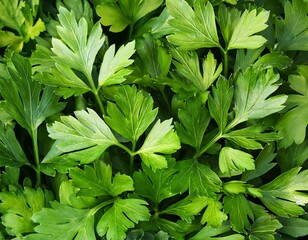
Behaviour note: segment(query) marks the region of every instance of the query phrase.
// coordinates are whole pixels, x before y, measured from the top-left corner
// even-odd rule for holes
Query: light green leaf
[[[181,123],[176,123],[176,129],[182,143],[188,144],[193,147],[197,150],[199,150],[201,145],[204,134],[208,125],[210,121],[210,117],[208,112],[203,104],[199,101],[195,99],[191,99],[186,102],[186,109],[178,109],[178,116]]]
[[[296,50],[307,51],[308,49],[308,15],[307,17],[308,9],[308,2],[301,0],[293,0],[292,3],[288,1],[285,3],[284,8],[285,19],[278,19],[277,17],[276,24],[276,31],[278,42],[277,49],[284,51],[298,51]]]
[[[6,166],[15,167],[19,167],[23,165],[29,165],[29,163],[24,152],[21,147],[17,139],[13,130],[12,126],[9,125],[5,126],[1,123],[0,126],[0,165],[1,167]]]
[[[215,192],[219,192],[221,190],[221,186],[222,182],[216,173],[208,166],[204,164],[200,163],[196,160],[183,160],[176,163],[175,167],[179,172],[174,176],[172,185],[174,190],[173,191],[182,193],[188,190],[190,194],[196,193],[201,196],[216,196]]]
[[[172,190],[172,185],[170,182],[176,170],[172,168],[167,168],[155,170],[155,174],[149,167],[143,166],[143,171],[134,172],[133,178],[134,180],[135,193],[140,196],[145,197],[149,203],[152,202],[157,206],[160,202],[177,194],[177,192]]]
[[[194,220],[194,216],[198,215],[208,204],[208,202],[211,200],[206,197],[202,197],[198,196],[194,197],[189,196],[169,206],[164,210],[163,209],[162,214],[165,214],[176,215],[182,218],[181,219],[190,223]],[[205,222],[201,223],[204,224],[204,223]]]
[[[279,79],[279,75],[274,73],[272,69],[265,70],[259,69],[255,69],[249,68],[244,73],[240,73],[236,80],[235,87],[235,108],[235,118],[232,125],[236,125],[249,119],[258,119],[263,118],[269,115],[279,111],[283,109],[287,96],[283,95],[279,95],[267,98],[278,89],[279,85],[275,84]]]
[[[227,215],[222,211],[223,206],[221,202],[217,200],[209,198],[207,200],[207,207],[203,215],[201,220],[201,224],[203,224],[207,223],[207,226],[209,226],[217,228],[221,226],[223,222],[224,221],[228,219]]]
[[[157,121],[147,136],[142,146],[135,154],[139,154],[143,162],[146,166],[151,167],[154,172],[156,169],[167,168],[167,162],[165,157],[160,154],[171,154],[175,152],[180,148],[180,141],[171,124],[173,119],[169,119],[162,122],[159,120]]]
[[[15,68],[8,68],[11,78],[10,80],[5,78],[0,81],[0,91],[6,102],[1,102],[1,104],[5,110],[7,112],[24,128],[28,130],[29,134],[33,136],[38,127],[46,118],[55,114],[62,110],[65,106],[64,103],[58,103],[59,97],[54,94],[54,89],[50,87],[45,87],[42,90],[41,84],[33,80],[31,70],[30,61],[15,53],[12,57],[12,61]]]
[[[135,41],[133,41],[121,46],[115,54],[115,46],[114,44],[109,47],[104,56],[103,62],[102,62],[98,78],[98,86],[105,86],[117,84],[121,83],[125,80],[125,76],[131,73],[133,71],[126,68],[133,63],[133,60],[129,58],[134,54],[135,50]]]
[[[39,223],[39,225],[35,228],[36,234],[33,234],[26,237],[27,240],[34,240],[38,239],[55,240],[79,240],[83,239],[94,240],[96,239],[94,231],[94,213],[96,212],[91,209],[78,209],[65,205],[59,203],[55,201],[51,203],[52,208],[45,208],[39,212],[35,213],[32,218],[34,222]]]
[[[220,7],[219,18],[220,27],[222,30],[223,36],[227,46],[226,48],[227,50],[244,48],[249,49],[253,49],[261,47],[267,40],[263,37],[255,34],[262,31],[267,27],[266,23],[269,17],[269,11],[264,10],[258,13],[256,9],[250,11],[246,10],[241,14],[235,10],[232,10],[231,13],[224,7]]]
[[[130,86],[124,86],[119,88],[115,97],[115,103],[108,102],[107,108],[107,112],[109,116],[105,116],[105,120],[111,128],[135,144],[139,138],[146,130],[155,119],[157,113],[157,109],[153,109],[153,100],[150,95],[145,92],[137,90],[136,86],[128,87]]]
[[[17,45],[18,46],[20,45],[22,41],[21,37],[14,35],[15,34],[9,31],[6,31],[0,30],[0,48],[7,46],[13,46]]]
[[[263,196],[260,200],[264,203],[266,207],[279,216],[283,217],[287,217],[291,216],[296,217],[305,213],[305,210],[301,207],[308,203],[308,194],[303,192],[308,190],[308,170],[303,171],[299,173],[301,167],[296,167],[280,175],[272,181],[260,187],[262,191]]]
[[[204,3],[204,1],[197,0],[194,5],[194,9],[184,0],[167,0],[166,3],[168,13],[173,17],[168,22],[173,29],[173,34],[169,35],[168,38],[169,41],[183,50],[193,50],[203,48],[220,47],[217,32],[215,21],[215,15],[214,10],[210,2]]]
[[[254,170],[255,168],[253,157],[253,156],[240,150],[234,149],[229,147],[225,147],[221,149],[219,156],[219,165],[220,171],[224,174],[231,176],[233,175],[232,171],[238,171],[241,173],[245,171],[246,170]]]
[[[306,130],[308,123],[308,110],[307,106],[308,102],[308,66],[298,66],[298,71],[299,75],[290,75],[289,78],[290,87],[299,94],[290,94],[286,103],[287,106],[290,110],[283,115],[277,123],[276,128],[283,137],[280,143],[282,147],[288,147],[293,143],[297,144],[301,144],[305,140],[306,134]]]
[[[300,218],[281,218],[279,219],[284,228],[282,228],[278,231],[285,234],[286,234],[295,238],[304,237],[308,235],[308,220]]]
[[[156,9],[162,4],[163,0],[144,0],[140,1],[136,0],[121,0],[117,1],[105,1],[98,5],[96,7],[97,14],[101,17],[101,23],[105,26],[111,26],[109,30],[112,32],[121,32],[129,25],[133,26],[136,22],[149,13]]]
[[[31,219],[32,215],[37,212],[41,210],[44,206],[45,199],[44,198],[44,193],[41,188],[35,189],[25,187],[22,193],[20,191],[2,192],[0,194],[0,198],[1,202],[0,207],[2,215],[2,223],[10,233],[17,236],[26,233],[34,232],[34,228],[36,225]]]
[[[118,173],[112,178],[112,170],[111,166],[99,161],[94,165],[94,168],[90,166],[84,166],[83,170],[79,168],[74,168],[70,169],[69,174],[75,187],[79,188],[78,195],[95,197],[100,196],[110,195],[114,197],[126,191],[134,191],[133,181],[128,175]]]
[[[112,145],[117,145],[118,142],[105,122],[99,117],[95,111],[91,109],[87,109],[87,111],[83,110],[79,111],[75,111],[76,119],[72,116],[65,116],[61,117],[61,122],[55,122],[52,126],[48,127],[48,131],[51,138],[56,140],[55,147],[63,153],[68,153],[68,158],[72,159],[76,159],[84,164],[92,162],[99,158],[106,149]]]
[[[245,194],[239,194],[235,195],[229,195],[225,196],[223,201],[224,203],[224,209],[225,213],[229,214],[232,227],[234,230],[240,233],[246,233],[245,229],[249,229],[250,228],[250,224],[249,220],[250,218],[253,222],[254,220],[254,214],[253,214],[251,206],[249,202],[244,195]]]
[[[209,97],[208,104],[211,116],[213,117],[218,125],[220,131],[223,132],[227,124],[228,120],[228,113],[231,103],[233,99],[234,90],[233,87],[230,87],[228,82],[225,78],[221,77],[220,77],[216,84],[216,88],[214,85],[212,88],[212,95],[209,95]]]
[[[213,240],[244,240],[245,238],[245,237],[239,234],[234,234],[226,236],[218,236],[220,235],[229,232],[231,229],[230,225],[227,223],[226,223],[221,226],[216,228],[217,227],[214,228],[210,226],[206,226],[201,229],[198,233],[191,238],[191,240],[202,240],[206,239]]]
[[[147,221],[150,216],[149,211],[145,205],[148,205],[144,200],[136,199],[121,199],[117,198],[114,202],[112,207],[108,209],[100,219],[97,225],[96,229],[100,237],[106,235],[107,240],[118,240],[125,239],[126,235],[127,228],[132,228],[140,221]]]
[[[22,13],[21,9],[23,6],[24,2],[22,1],[16,0],[8,1],[4,0],[0,0],[0,12],[2,13],[0,16],[0,23],[1,23],[6,26],[17,31],[20,31],[20,27],[21,27],[25,20],[25,19]]]

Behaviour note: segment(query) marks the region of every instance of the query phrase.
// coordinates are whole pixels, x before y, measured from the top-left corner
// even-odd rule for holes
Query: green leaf
[[[63,239],[67,240],[80,239],[96,240],[94,229],[94,212],[90,209],[78,209],[65,205],[59,203],[55,201],[51,203],[52,208],[45,208],[39,212],[35,213],[32,218],[34,222],[40,223],[35,229],[37,234],[30,235],[25,238],[28,240],[44,239],[48,240],[54,239],[58,240]]]
[[[119,88],[115,97],[115,103],[108,102],[107,108],[107,112],[109,116],[105,116],[105,120],[108,125],[114,130],[135,144],[139,138],[146,130],[155,119],[157,113],[157,109],[153,109],[153,100],[150,95],[142,91],[137,90],[136,86],[131,87],[127,86],[124,86]]]
[[[21,147],[17,139],[13,130],[12,126],[9,125],[5,126],[2,124],[0,124],[0,165],[1,167],[6,166],[15,167],[19,167],[23,165],[29,165],[29,163],[24,152]]]
[[[223,221],[227,220],[228,218],[226,214],[222,211],[223,206],[221,202],[217,200],[209,198],[207,200],[207,207],[203,215],[201,220],[201,224],[203,224],[207,223],[207,225],[213,227],[217,228],[221,226],[222,226]]]
[[[307,160],[308,158],[308,141],[306,140],[301,144],[297,145],[293,144],[289,147],[285,149],[279,149],[277,157],[277,161],[279,165],[283,172],[291,169],[298,166],[303,166]]]
[[[145,205],[148,205],[144,200],[136,199],[121,199],[117,198],[114,202],[112,207],[108,209],[100,219],[97,225],[96,229],[100,237],[106,235],[107,240],[118,240],[125,239],[126,235],[127,228],[132,228],[140,221],[147,221],[150,216],[149,211]]]
[[[255,49],[261,47],[267,40],[263,37],[255,34],[263,30],[267,27],[266,23],[269,17],[269,11],[264,10],[258,13],[256,9],[250,11],[246,10],[241,14],[237,9],[228,10],[225,5],[221,5],[218,15],[218,22],[220,26],[226,45],[226,50],[246,48],[247,49]]]
[[[99,160],[94,166],[94,168],[90,166],[84,166],[83,170],[79,168],[74,168],[70,169],[69,174],[75,187],[79,188],[78,195],[95,197],[100,196],[110,195],[114,197],[126,191],[134,191],[133,180],[129,176],[122,174],[118,173],[112,178],[112,170],[111,166],[104,163]]]
[[[272,162],[276,156],[275,152],[274,154],[275,146],[274,144],[267,144],[261,152],[260,152],[255,161],[255,169],[250,171],[247,171],[242,174],[242,181],[249,181],[253,179],[257,178],[261,176],[273,168],[276,164],[277,163]]]
[[[44,206],[45,201],[43,189],[39,188],[35,190],[36,189],[25,187],[23,192],[19,191],[3,192],[0,193],[0,198],[1,202],[0,207],[2,215],[2,223],[6,228],[8,232],[16,236],[26,233],[34,232],[34,228],[36,225],[31,219],[32,215],[37,212],[41,210]]]
[[[176,163],[175,167],[179,172],[174,176],[172,185],[174,190],[173,191],[182,193],[188,190],[190,194],[196,193],[201,196],[213,196],[215,192],[219,192],[221,189],[221,181],[217,174],[208,166],[204,164],[200,163],[196,160],[183,160]]]
[[[21,11],[21,9],[23,6],[24,2],[18,0],[14,0],[9,2],[5,0],[1,0],[0,3],[0,12],[2,13],[0,17],[0,23],[1,23],[6,26],[17,31],[19,31],[22,25],[25,20],[23,15]]]
[[[220,77],[216,84],[216,88],[214,85],[212,88],[212,95],[209,95],[209,97],[208,104],[211,116],[213,117],[218,125],[220,131],[223,132],[227,124],[228,120],[228,113],[231,103],[233,99],[234,90],[233,87],[230,87],[228,82],[225,78],[221,77]]]
[[[214,228],[210,226],[206,226],[201,229],[198,233],[191,238],[191,240],[202,240],[206,239],[213,240],[244,240],[245,238],[245,237],[239,234],[235,234],[224,236],[217,236],[228,232],[232,229],[228,223],[226,223],[221,226],[216,228],[217,227]]]
[[[159,78],[167,75],[168,74],[171,62],[171,57],[170,53],[167,52],[167,49],[163,47],[163,43],[160,41],[156,39],[150,34],[145,34],[142,39],[137,39],[136,46],[137,51],[142,61],[142,66],[144,66],[149,74],[150,74],[151,78]]]
[[[91,109],[87,109],[87,111],[83,110],[79,111],[75,111],[76,119],[72,116],[65,116],[61,117],[61,122],[56,121],[52,126],[48,127],[48,131],[51,138],[56,140],[55,147],[63,153],[68,153],[67,157],[70,159],[76,159],[84,164],[92,162],[99,158],[106,149],[112,145],[117,145],[118,142],[105,122],[99,117],[95,111]]]
[[[154,172],[149,168],[143,165],[143,171],[134,172],[133,178],[134,180],[135,193],[140,196],[147,198],[149,203],[153,202],[155,206],[156,206],[165,199],[169,198],[177,194],[177,192],[173,191],[171,181],[172,177],[176,171],[175,169],[171,168],[163,169],[159,169]]]
[[[167,207],[166,209],[162,211],[162,214],[166,214],[175,215],[179,216],[183,220],[190,223],[194,220],[194,216],[199,214],[208,204],[208,198],[206,197],[195,196],[195,197],[188,196],[182,200],[178,201],[175,203]]]
[[[165,157],[160,154],[171,154],[175,152],[180,148],[180,141],[171,124],[173,119],[169,119],[162,122],[159,120],[157,121],[147,136],[142,146],[135,154],[139,154],[143,162],[146,166],[151,167],[154,172],[156,169],[167,168],[167,162]]]
[[[210,121],[210,117],[208,112],[203,104],[199,101],[195,99],[191,99],[186,102],[186,108],[178,110],[178,116],[181,123],[176,123],[176,129],[182,143],[188,144],[193,147],[197,150],[199,150],[201,145],[204,134],[208,125]]]
[[[277,48],[283,51],[297,51],[295,50],[308,51],[308,15],[307,17],[308,9],[308,2],[303,0],[293,0],[292,3],[288,1],[285,3],[284,8],[285,19],[278,19],[277,17],[276,24],[276,31],[278,43]]]
[[[252,240],[275,240],[276,231],[282,227],[281,223],[270,214],[261,206],[256,204],[250,203],[252,207],[255,216],[255,220],[254,221],[251,225],[251,229],[249,231],[249,239]]]
[[[303,192],[308,190],[308,170],[303,171],[299,173],[301,167],[296,167],[280,175],[272,181],[260,187],[262,191],[263,196],[261,200],[267,208],[279,216],[283,217],[287,217],[291,216],[296,217],[305,213],[305,210],[301,207],[308,203],[308,194]]]
[[[308,235],[308,227],[307,229],[308,224],[308,220],[307,220],[300,218],[280,218],[280,221],[283,226],[284,227],[280,229],[279,232],[284,233],[295,238],[302,237],[304,237]]]
[[[221,149],[219,156],[219,167],[221,172],[230,176],[234,175],[232,172],[234,171],[242,173],[246,170],[254,170],[255,168],[254,159],[253,161],[253,156],[249,154],[239,150],[228,147],[225,147]]]
[[[286,103],[287,106],[290,110],[282,116],[276,126],[283,138],[280,143],[282,147],[288,147],[293,143],[297,144],[301,144],[305,140],[306,134],[306,130],[308,123],[308,111],[307,107],[308,101],[308,66],[298,66],[298,71],[299,75],[290,75],[289,78],[290,87],[299,94],[290,94]]]
[[[118,1],[104,1],[96,7],[97,14],[101,17],[101,23],[105,26],[111,26],[109,30],[112,32],[121,32],[129,25],[133,26],[136,22],[149,13],[156,9],[162,4],[163,0],[144,0],[140,1],[136,0],[120,0]]]
[[[250,228],[250,224],[249,220],[250,218],[253,222],[254,220],[254,216],[250,203],[243,194],[239,194],[235,195],[231,195],[225,196],[223,201],[224,203],[224,209],[225,213],[229,214],[232,227],[234,230],[240,233],[246,233],[245,229],[249,229]]]
[[[65,106],[64,103],[58,103],[59,97],[54,94],[54,89],[50,87],[45,87],[42,89],[42,85],[32,79],[31,66],[29,60],[15,53],[12,57],[12,61],[15,69],[9,67],[8,70],[12,79],[7,79],[5,78],[0,81],[0,91],[5,100],[6,101],[1,103],[6,112],[8,112],[23,128],[27,129],[32,137],[38,127],[46,118],[55,114],[62,110]]]
[[[193,50],[203,48],[220,47],[215,21],[215,15],[214,10],[211,3],[204,4],[205,1],[197,0],[194,5],[194,9],[184,0],[167,0],[166,3],[168,13],[173,17],[168,22],[173,29],[173,34],[168,36],[168,40],[173,44],[177,46],[183,50]]]
[[[235,87],[235,94],[234,92],[235,100],[235,118],[232,124],[236,125],[237,124],[248,120],[249,119],[258,119],[263,118],[269,115],[279,111],[284,108],[284,104],[288,96],[283,95],[279,95],[267,98],[278,89],[279,85],[275,83],[279,80],[279,75],[274,73],[272,69],[265,70],[259,69],[255,69],[249,68],[244,72],[239,74],[236,80]]]
[[[115,44],[111,45],[105,53],[103,61],[100,70],[98,78],[98,82],[99,86],[107,86],[121,83],[125,80],[125,76],[130,74],[133,71],[126,68],[133,63],[133,60],[129,58],[134,54],[135,50],[135,41],[133,41],[121,46],[115,54]]]

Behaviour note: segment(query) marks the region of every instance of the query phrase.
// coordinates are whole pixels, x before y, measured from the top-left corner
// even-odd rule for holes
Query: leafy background
[[[105,0],[79,1],[0,0],[0,94],[0,157],[1,175],[0,210],[1,214],[0,239],[111,239],[216,239],[231,240],[296,239],[308,235],[307,203],[308,177],[307,163],[308,153],[307,127],[308,123],[308,2],[304,0],[285,1],[203,0]]]

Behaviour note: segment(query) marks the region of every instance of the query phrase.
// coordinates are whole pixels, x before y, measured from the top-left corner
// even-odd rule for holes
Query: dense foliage
[[[306,213],[308,200],[308,172],[307,168],[308,148],[307,130],[308,118],[308,0],[302,0],[124,0],[59,0],[51,1],[29,0],[0,0],[0,91],[1,95],[0,108],[0,210],[1,216],[0,239],[63,240],[180,239],[254,240],[291,239],[308,236],[308,217]]]

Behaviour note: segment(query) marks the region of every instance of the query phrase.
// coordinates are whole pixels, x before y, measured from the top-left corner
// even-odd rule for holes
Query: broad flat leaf
[[[178,115],[180,122],[176,124],[176,129],[182,143],[188,144],[193,147],[198,151],[200,148],[204,134],[208,125],[210,121],[210,117],[208,112],[203,104],[199,101],[195,99],[187,100],[186,108],[178,110]]]
[[[173,17],[168,22],[173,29],[173,34],[169,35],[168,38],[169,41],[183,50],[192,50],[202,48],[220,47],[220,44],[218,38],[215,20],[215,15],[214,10],[211,4],[208,1],[206,5],[202,0],[197,0],[194,5],[194,9],[184,0],[167,0],[166,3],[168,13]]]
[[[171,181],[172,177],[176,171],[175,169],[168,167],[170,168],[159,169],[154,172],[149,168],[143,165],[143,171],[134,172],[133,178],[134,180],[135,193],[140,196],[147,198],[148,202],[153,202],[156,206],[163,200],[171,197],[177,194],[177,192],[173,191]]]
[[[308,9],[308,2],[303,0],[293,0],[292,3],[288,1],[285,3],[284,8],[285,19],[276,19],[276,31],[278,42],[277,49],[284,51],[297,51],[295,50],[308,51],[308,15],[307,17]]]
[[[249,181],[256,178],[261,176],[273,168],[276,164],[277,163],[271,162],[275,159],[276,155],[274,152],[275,148],[275,144],[267,144],[264,148],[259,154],[255,160],[255,169],[250,171],[247,171],[242,174],[242,181]]]
[[[249,119],[258,119],[263,118],[269,115],[279,111],[283,109],[287,96],[283,95],[279,95],[267,98],[278,89],[279,85],[275,84],[279,79],[279,75],[274,73],[272,69],[265,70],[259,69],[255,69],[249,68],[244,72],[239,74],[236,80],[235,87],[235,91],[234,95],[235,97],[235,118],[233,124],[237,124],[248,120]]]
[[[6,26],[17,31],[19,31],[22,25],[25,20],[23,15],[21,11],[22,5],[23,7],[24,2],[17,0],[13,0],[9,2],[5,0],[0,0],[0,12],[2,13],[0,17],[0,23],[1,23]]]
[[[261,206],[250,202],[250,204],[253,210],[254,216],[255,214],[255,219],[251,225],[251,229],[249,231],[249,239],[252,240],[276,240],[275,236],[277,233],[276,231],[282,227],[281,223],[275,218],[270,214]]]
[[[203,215],[201,220],[201,224],[203,224],[207,223],[208,226],[214,227],[216,228],[221,226],[223,222],[224,221],[228,219],[227,215],[222,211],[221,211],[223,207],[222,203],[219,201],[214,199],[208,198],[207,201],[207,207]]]
[[[180,217],[181,217],[181,219],[190,223],[194,220],[194,216],[198,215],[208,204],[208,202],[211,200],[206,197],[202,197],[198,196],[194,197],[189,196],[169,206],[164,210],[160,213],[165,214],[176,215]]]
[[[126,235],[127,228],[132,228],[140,221],[147,221],[150,217],[149,211],[147,207],[146,208],[147,203],[143,200],[137,199],[120,199],[118,198],[114,200],[113,206],[106,211],[100,219],[97,225],[96,229],[99,236],[106,236],[107,240],[118,240],[125,239]]]
[[[79,111],[75,111],[76,119],[72,116],[65,116],[61,117],[61,122],[56,121],[52,126],[48,127],[48,131],[51,138],[56,140],[55,147],[63,153],[69,153],[68,157],[72,159],[76,159],[84,164],[92,162],[99,158],[106,149],[112,145],[117,145],[118,142],[105,122],[99,117],[95,111],[91,109],[87,109],[87,111],[83,110]]]
[[[14,50],[21,51],[22,45],[23,47],[22,39],[21,37],[14,35],[15,34],[9,31],[6,31],[0,30],[0,48],[8,46],[12,48]]]
[[[222,234],[229,232],[231,229],[230,225],[227,223],[226,223],[221,226],[216,228],[210,226],[206,226],[201,229],[198,233],[191,238],[191,240],[203,240],[207,239],[212,240],[243,240],[246,238],[245,237],[239,234],[231,234],[233,235],[228,234],[228,236],[219,236],[220,234],[224,235]]]
[[[115,54],[115,44],[111,45],[105,53],[103,61],[101,65],[99,74],[98,79],[98,86],[105,86],[117,84],[121,83],[125,80],[125,76],[134,71],[126,68],[133,63],[133,60],[129,58],[134,54],[135,50],[135,41],[133,41],[121,46]]]
[[[78,209],[65,205],[59,203],[55,201],[50,203],[52,208],[45,208],[39,212],[35,213],[32,218],[34,222],[39,223],[39,225],[35,228],[36,234],[33,234],[26,237],[27,240],[45,239],[48,240],[83,240],[81,239],[95,240],[96,239],[94,231],[94,217],[95,211],[92,211],[92,209]]]
[[[175,167],[179,172],[174,176],[172,184],[174,191],[182,193],[188,190],[190,194],[196,193],[201,196],[206,196],[206,197],[215,195],[215,192],[219,192],[221,189],[221,181],[217,174],[209,167],[207,165],[200,163],[196,160],[183,160],[176,163]]]
[[[209,95],[209,97],[208,104],[211,116],[214,118],[219,128],[220,132],[223,132],[227,124],[228,120],[228,114],[231,103],[233,99],[234,90],[233,87],[230,87],[228,82],[225,78],[221,77],[216,84],[216,88],[214,85],[212,88],[212,95]]]
[[[225,213],[229,214],[231,224],[233,229],[238,232],[241,233],[246,233],[245,229],[249,229],[250,228],[250,224],[249,220],[250,218],[253,222],[254,220],[254,214],[253,214],[251,206],[249,202],[243,194],[239,194],[235,195],[229,195],[225,196],[223,201],[224,203],[224,209]]]
[[[166,48],[163,47],[163,43],[149,34],[144,34],[144,38],[137,40],[136,45],[136,49],[142,61],[142,66],[145,67],[151,78],[157,78],[165,76],[168,74],[171,62],[171,57],[170,53],[168,53]]]
[[[267,130],[265,127],[260,124],[259,125],[255,125],[251,126],[241,129],[232,131],[224,135],[225,138],[231,141],[244,148],[249,149],[262,149],[263,147],[260,142],[269,142],[277,140],[279,140],[282,138],[275,132],[266,132]]]
[[[286,103],[287,106],[290,110],[282,116],[276,126],[283,138],[280,143],[282,147],[288,147],[293,143],[297,144],[301,144],[305,140],[306,134],[306,130],[308,123],[308,110],[307,106],[308,102],[308,66],[299,66],[298,71],[299,75],[290,75],[289,78],[290,87],[299,94],[292,94],[288,95],[288,99]]]
[[[257,13],[256,8],[250,11],[246,10],[241,14],[238,10],[233,9],[229,10],[223,5],[221,5],[218,15],[218,21],[225,41],[227,46],[226,47],[227,50],[244,48],[247,49],[253,49],[261,47],[267,40],[263,37],[255,34],[262,31],[267,27],[266,23],[269,17],[269,11],[264,10]]]
[[[194,51],[183,51],[172,48],[171,53],[174,58],[172,62],[176,68],[175,72],[171,74],[174,80],[166,83],[172,87],[173,91],[181,94],[182,92],[191,93],[191,96],[195,96],[197,93],[201,93],[207,97],[208,92],[207,90],[218,77],[222,69],[221,63],[217,68],[217,63],[212,53],[210,51],[206,58],[202,62],[202,72],[200,71],[200,67],[198,54]]]
[[[1,202],[0,207],[2,215],[2,222],[8,231],[17,236],[26,233],[33,232],[36,225],[31,219],[33,213],[40,211],[44,206],[45,201],[44,194],[43,190],[41,188],[35,189],[25,187],[23,191],[1,192],[0,197]]]
[[[246,170],[254,170],[255,168],[254,159],[253,161],[253,156],[247,153],[240,150],[234,149],[229,147],[225,147],[221,149],[219,156],[219,167],[221,172],[230,176],[234,174],[231,172],[235,171],[241,173],[245,171]]]
[[[292,168],[299,166],[303,166],[307,160],[308,158],[308,140],[306,140],[301,144],[297,145],[293,144],[289,147],[285,149],[279,149],[277,156],[277,161],[279,165],[283,172],[286,171],[290,170]]]
[[[284,233],[295,238],[304,237],[308,235],[308,220],[300,218],[280,218],[279,220],[283,226],[284,227],[280,229],[279,232]]]
[[[175,152],[180,148],[180,140],[173,128],[172,121],[171,119],[161,122],[159,120],[157,121],[147,136],[142,146],[135,154],[139,154],[143,162],[146,166],[151,167],[154,172],[156,169],[167,168],[167,162],[165,156],[160,154],[171,154]]]
[[[14,54],[11,59],[15,68],[8,68],[11,78],[12,79],[2,79],[0,82],[0,90],[2,95],[6,101],[1,103],[3,107],[23,128],[27,129],[31,136],[32,136],[38,127],[46,118],[55,114],[62,110],[66,104],[62,103],[58,103],[59,97],[54,94],[54,89],[50,87],[45,87],[42,90],[41,84],[33,80],[31,70],[30,61],[17,54]]]
[[[139,138],[146,130],[155,119],[158,111],[157,108],[153,110],[153,100],[150,95],[145,92],[137,90],[136,86],[128,87],[130,86],[123,86],[118,89],[117,94],[114,98],[116,103],[108,102],[107,109],[108,116],[105,116],[104,118],[107,124],[114,130],[135,144]]]
[[[11,125],[4,126],[1,122],[0,127],[0,165],[1,167],[6,166],[15,167],[19,167],[23,165],[29,165],[29,163],[24,152],[21,147],[16,137],[13,129]]]
[[[83,169],[77,168],[73,168],[69,170],[69,175],[72,179],[74,186],[80,189],[78,192],[78,195],[95,197],[99,196],[110,195],[114,197],[126,191],[134,191],[133,180],[129,176],[122,174],[118,173],[112,178],[112,170],[111,166],[106,164],[99,160],[93,167],[85,165]]]
[[[163,0],[144,0],[140,1],[136,0],[120,0],[118,1],[104,1],[100,4],[96,6],[96,10],[97,14],[101,17],[101,23],[105,26],[111,26],[109,30],[112,32],[120,32],[124,30],[128,25],[133,25],[144,16],[158,8],[162,4]]]
[[[283,217],[287,217],[291,216],[296,217],[305,213],[305,210],[301,207],[308,203],[308,194],[303,192],[308,190],[308,170],[303,171],[299,173],[301,167],[296,167],[280,175],[272,181],[260,187],[262,191],[263,196],[261,200],[267,208],[279,216]]]

